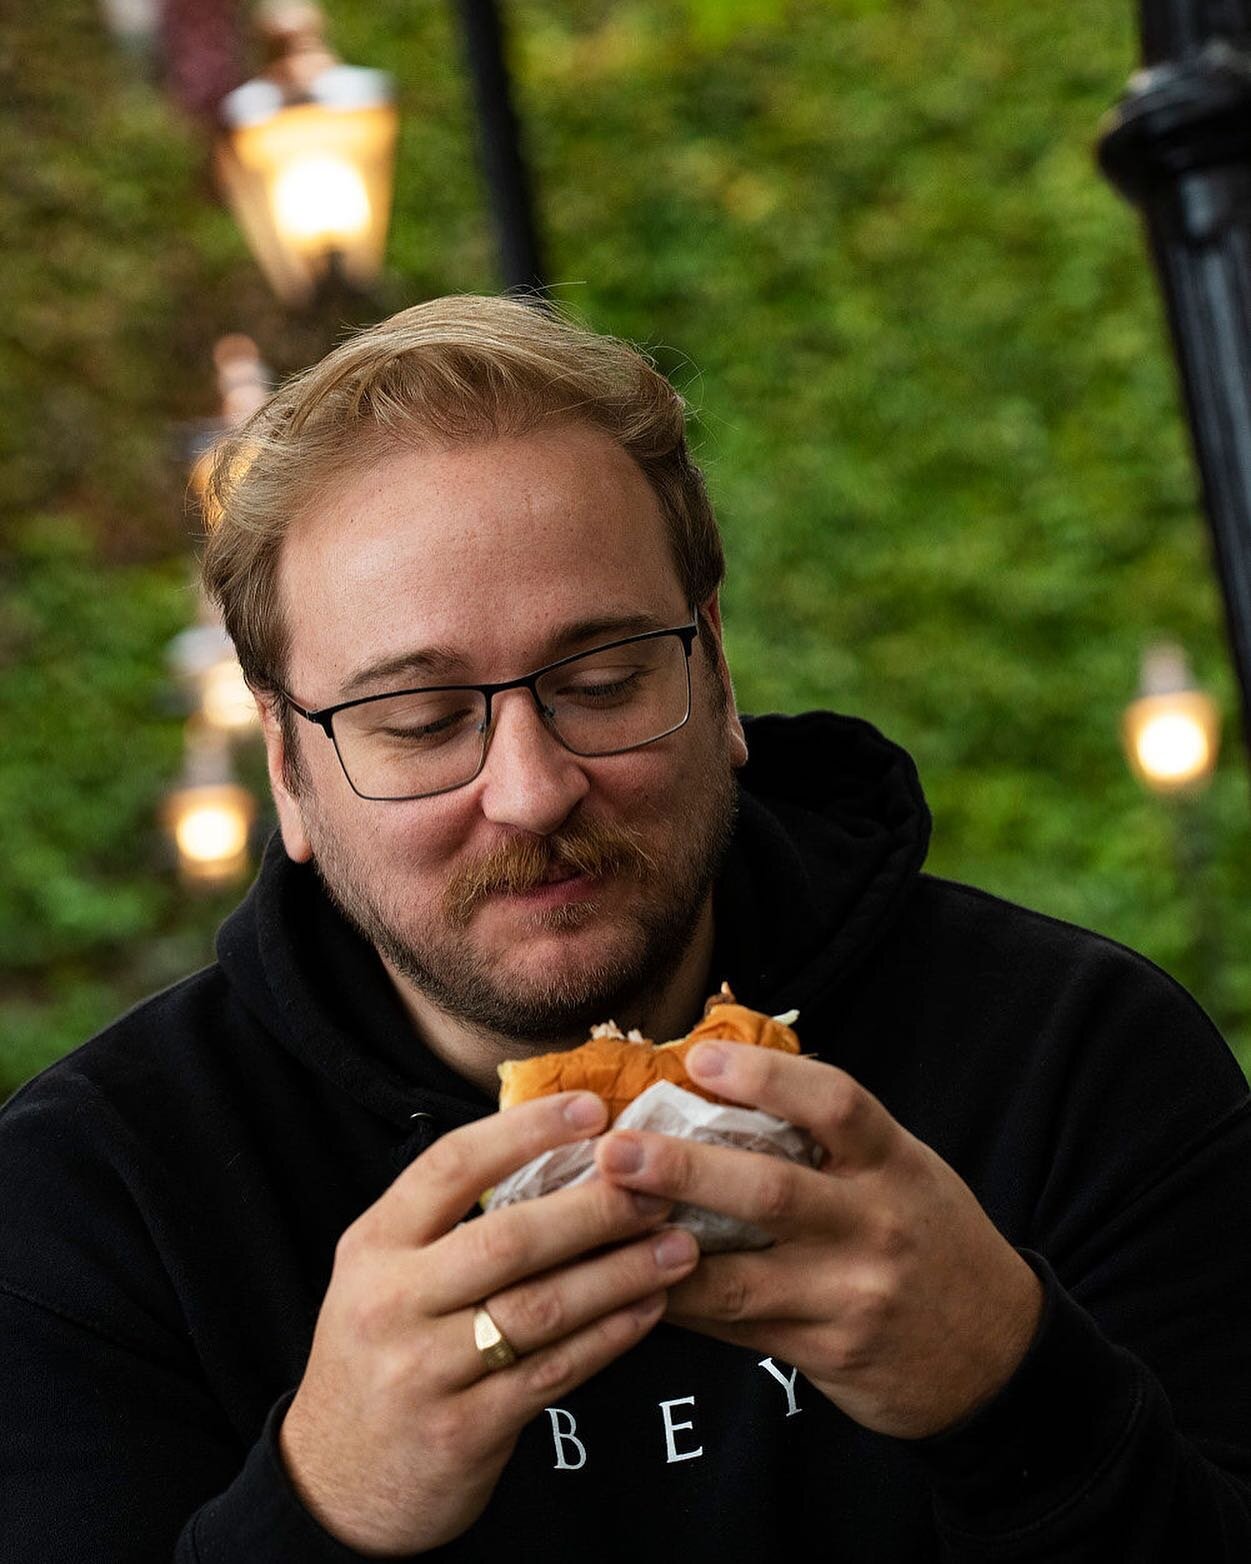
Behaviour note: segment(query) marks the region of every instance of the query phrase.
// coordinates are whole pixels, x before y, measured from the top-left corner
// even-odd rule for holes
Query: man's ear
[[[700,634],[711,636],[714,653],[715,672],[722,685],[725,697],[725,721],[731,764],[737,769],[747,764],[748,752],[744,730],[738,711],[731,677],[724,651],[722,625],[718,594],[714,593],[698,610],[704,622]]]
[[[288,790],[285,779],[285,765],[286,741],[274,698],[257,694],[255,697],[266,750],[268,774],[284,846],[289,858],[298,863],[307,862],[312,858],[312,849],[297,797]]]

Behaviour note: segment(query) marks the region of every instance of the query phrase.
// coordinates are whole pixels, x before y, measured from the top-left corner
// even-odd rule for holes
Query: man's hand
[[[299,1495],[326,1530],[357,1551],[375,1557],[402,1556],[431,1549],[465,1531],[484,1509],[525,1423],[639,1341],[662,1317],[667,1287],[690,1272],[698,1253],[688,1233],[648,1234],[667,1214],[668,1201],[636,1197],[602,1179],[499,1210],[457,1226],[483,1190],[546,1149],[596,1133],[605,1126],[605,1105],[588,1093],[566,1093],[520,1105],[447,1134],[414,1162],[341,1238],[305,1373],[279,1433],[282,1456]],[[488,1372],[473,1339],[472,1310],[482,1301],[520,1357],[508,1367]]]
[[[692,1078],[727,1099],[762,1109],[810,1131],[826,1154],[818,1171],[759,1154],[718,1148],[655,1134],[613,1132],[596,1149],[600,1171],[620,1185],[707,1207],[758,1224],[778,1240],[769,1250],[711,1256],[669,1294],[667,1316],[673,1323],[786,1360],[859,1424],[899,1438],[919,1438],[949,1428],[993,1397],[1023,1358],[1037,1327],[1043,1292],[1034,1271],[995,1228],[965,1183],[934,1151],[911,1135],[847,1073],[818,1062],[736,1043],[705,1043],[690,1051],[686,1063]],[[624,1153],[640,1154],[634,1171]]]

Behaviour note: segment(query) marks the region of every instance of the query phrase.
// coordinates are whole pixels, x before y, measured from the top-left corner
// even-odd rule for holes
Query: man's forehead
[[[279,584],[292,632],[292,676],[308,675],[343,700],[397,676],[420,675],[412,682],[509,677],[589,643],[681,621],[686,609],[659,505],[644,475],[623,450],[598,431],[575,429],[441,452],[398,450],[306,512],[284,542]],[[523,668],[512,666],[522,655],[535,659]]]
[[[388,550],[400,555],[420,546],[430,566],[449,556],[457,563],[503,550],[523,554],[546,540],[581,543],[586,555],[613,542],[628,550],[654,543],[663,524],[656,494],[635,461],[611,437],[589,426],[567,425],[507,438],[449,447],[397,446],[375,453],[366,465],[346,471],[294,519],[282,546],[282,565],[306,575],[320,566],[336,578],[342,570],[384,566]]]

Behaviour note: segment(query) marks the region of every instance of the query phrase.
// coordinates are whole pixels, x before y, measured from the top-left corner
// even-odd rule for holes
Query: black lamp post
[[[1251,745],[1251,0],[1141,0],[1142,69],[1131,78],[1125,97],[1110,116],[1098,150],[1107,177],[1141,209],[1166,303],[1225,603],[1230,638],[1242,700],[1244,734]]]
[[[504,286],[540,295],[544,292],[544,271],[517,116],[513,106],[502,24],[496,0],[456,0],[467,64],[471,75],[481,137],[481,152],[497,235]]]

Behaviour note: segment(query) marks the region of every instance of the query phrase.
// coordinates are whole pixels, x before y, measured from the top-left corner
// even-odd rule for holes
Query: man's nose
[[[561,826],[589,790],[590,781],[580,760],[562,745],[540,716],[534,697],[525,688],[502,692],[495,697],[492,715],[493,725],[482,775],[481,807],[488,820],[546,836]]]

